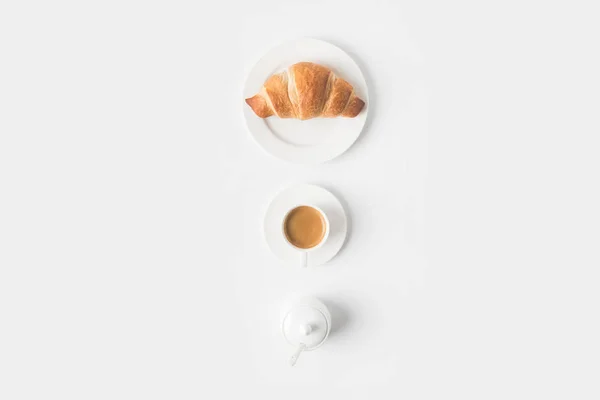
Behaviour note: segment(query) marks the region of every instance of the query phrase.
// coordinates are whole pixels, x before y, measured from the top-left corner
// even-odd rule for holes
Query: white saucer
[[[258,61],[252,69],[244,86],[242,104],[244,116],[250,133],[257,143],[271,155],[290,162],[306,164],[322,163],[338,156],[347,150],[358,138],[366,121],[369,104],[367,84],[358,66],[347,53],[332,44],[316,39],[303,38],[284,43],[272,49]],[[259,92],[265,82],[272,74],[280,72],[289,66],[300,61],[310,61],[326,66],[351,84],[359,97],[365,101],[365,106],[356,118],[316,118],[304,121],[293,119],[281,119],[277,117],[262,119],[255,115],[251,108],[245,103],[245,99],[253,96]]]
[[[330,224],[330,234],[324,245],[308,254],[308,266],[318,266],[324,264],[333,258],[340,250],[345,240],[347,233],[347,218],[343,207],[339,200],[330,192],[318,186],[306,184],[300,184],[288,188],[276,195],[269,206],[265,216],[264,225],[265,238],[270,248],[275,255],[288,265],[300,267],[301,254],[287,243],[282,233],[282,222],[285,215],[291,208],[301,204],[312,204],[322,209],[328,217]]]

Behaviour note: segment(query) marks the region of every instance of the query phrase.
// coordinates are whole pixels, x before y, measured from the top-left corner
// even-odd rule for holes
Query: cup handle
[[[302,252],[301,253],[301,266],[302,268],[306,268],[308,263],[308,252],[304,251]]]

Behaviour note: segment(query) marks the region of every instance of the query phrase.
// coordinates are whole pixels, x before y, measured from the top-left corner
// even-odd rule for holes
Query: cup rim
[[[288,245],[297,250],[303,252],[309,252],[317,249],[323,246],[326,242],[329,236],[330,232],[330,222],[327,214],[319,207],[311,204],[303,203],[302,204],[298,204],[290,208],[284,215],[282,221],[282,233],[284,240]],[[316,245],[310,248],[301,248],[291,243],[288,239],[285,233],[285,223],[290,213],[294,210],[303,206],[310,207],[318,211],[321,215],[325,221],[325,233],[321,241]]]

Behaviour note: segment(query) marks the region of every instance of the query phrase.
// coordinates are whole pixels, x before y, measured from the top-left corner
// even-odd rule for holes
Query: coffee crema
[[[326,233],[326,222],[321,212],[313,207],[307,206],[299,206],[289,212],[284,222],[284,233],[288,241],[293,245],[299,248],[306,249],[312,248],[320,244]]]

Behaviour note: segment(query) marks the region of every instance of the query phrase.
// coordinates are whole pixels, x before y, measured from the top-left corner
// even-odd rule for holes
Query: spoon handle
[[[291,356],[290,361],[290,365],[293,366],[295,365],[300,355],[305,349],[305,346],[302,342],[298,347],[294,354]]]

